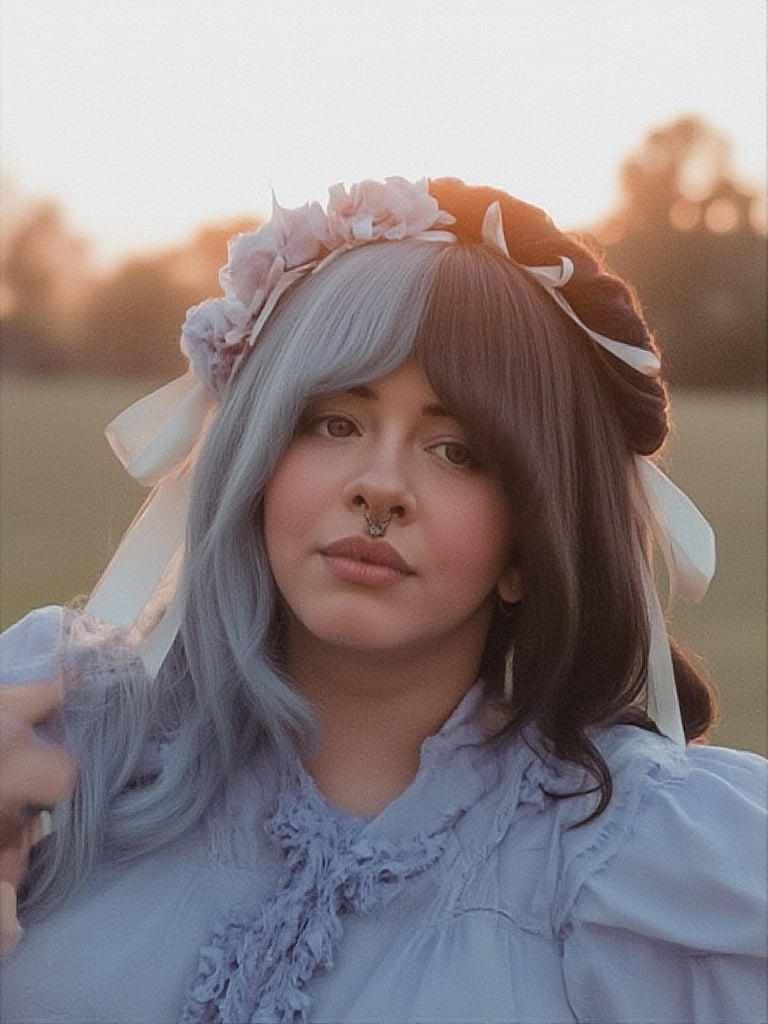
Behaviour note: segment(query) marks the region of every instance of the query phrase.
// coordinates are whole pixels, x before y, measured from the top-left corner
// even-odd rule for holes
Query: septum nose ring
[[[374,539],[383,538],[394,514],[399,509],[391,508],[383,520],[374,519],[370,512],[369,504],[363,497],[358,495],[353,502],[358,507],[363,506],[368,536]]]

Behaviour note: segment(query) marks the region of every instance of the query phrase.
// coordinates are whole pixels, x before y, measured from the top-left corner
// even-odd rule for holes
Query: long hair
[[[65,738],[77,754],[83,770],[73,799],[56,810],[54,834],[36,848],[22,898],[22,907],[29,916],[42,915],[81,883],[105,850],[114,858],[130,858],[166,845],[193,828],[217,798],[234,770],[261,744],[271,744],[279,757],[289,739],[310,736],[313,724],[308,711],[275,666],[272,654],[278,604],[261,534],[260,505],[266,481],[293,436],[301,412],[312,396],[370,381],[395,370],[411,354],[437,267],[438,247],[430,241],[365,247],[330,262],[284,297],[234,381],[207,438],[196,467],[190,507],[182,585],[184,604],[182,627],[156,679],[151,683],[122,635],[71,613],[65,671],[71,682],[63,711]]]
[[[197,825],[233,773],[267,744],[278,755],[312,734],[312,716],[278,667],[279,605],[263,542],[260,508],[266,483],[285,450],[307,403],[317,395],[374,381],[416,356],[441,402],[463,424],[478,455],[502,482],[511,508],[525,595],[515,615],[495,617],[482,665],[489,685],[501,700],[503,661],[514,643],[516,681],[507,707],[511,730],[535,720],[557,753],[592,770],[607,801],[611,779],[586,733],[596,723],[614,720],[635,703],[643,686],[649,636],[637,558],[639,531],[630,500],[631,441],[625,425],[627,396],[634,391],[646,447],[653,423],[657,445],[667,432],[664,387],[636,381],[637,374],[615,370],[523,271],[484,244],[413,241],[369,245],[334,258],[285,295],[233,383],[199,458],[192,494],[182,586],[184,613],[179,637],[152,685],[119,635],[72,645],[70,672],[81,680],[64,710],[68,735],[82,762],[81,781],[72,802],[58,813],[57,830],[36,854],[27,891],[28,910],[41,913],[77,886],[104,851],[126,859],[170,843]]]
[[[647,448],[655,409],[655,447],[661,444],[668,429],[665,394],[662,383],[607,373],[601,353],[520,268],[484,245],[463,245],[445,252],[417,345],[417,353],[440,400],[466,427],[473,450],[479,451],[503,485],[512,516],[516,542],[515,558],[523,581],[524,597],[514,609],[497,612],[488,640],[484,673],[501,699],[504,668],[514,648],[512,689],[505,699],[510,732],[534,721],[559,756],[583,765],[593,775],[602,807],[610,796],[610,772],[588,733],[589,727],[629,716],[641,723],[650,636],[640,564],[646,539],[632,499],[633,456],[638,447],[615,412],[620,403],[629,422],[642,421],[642,445]],[[462,303],[449,301],[460,290]]]

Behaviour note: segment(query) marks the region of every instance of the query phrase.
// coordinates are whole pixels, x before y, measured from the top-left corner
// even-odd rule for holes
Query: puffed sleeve
[[[562,934],[565,979],[570,1002],[578,1021],[689,1024],[761,1024],[768,1019],[766,956],[766,907],[768,827],[766,821],[767,763],[757,755],[705,746],[688,748],[686,770],[672,777],[649,779],[631,824],[610,859],[586,878],[576,895]]]
[[[56,676],[60,668],[59,661],[64,625],[64,610],[59,606],[52,605],[36,609],[0,634],[0,685],[17,685],[48,680]]]

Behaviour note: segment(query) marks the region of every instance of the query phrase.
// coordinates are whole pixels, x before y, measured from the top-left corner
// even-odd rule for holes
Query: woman
[[[38,612],[10,636],[14,679],[41,679],[52,663],[63,671],[66,695],[54,724],[80,764],[75,795],[54,811],[55,831],[36,846],[21,895],[27,934],[3,966],[3,1011],[9,1020],[360,1021],[751,1021],[763,1012],[761,759],[683,742],[705,735],[713,710],[707,687],[669,645],[648,567],[649,524],[655,526],[684,592],[700,595],[712,570],[711,535],[696,513],[648,461],[668,432],[666,395],[652,338],[627,287],[539,211],[492,189],[390,179],[332,191],[329,206],[276,211],[265,229],[234,241],[222,280],[226,296],[191,310],[182,337],[191,373],[119,420],[111,438],[131,471],[157,488],[93,596],[87,614]],[[17,752],[42,764],[17,715],[11,715]],[[42,805],[61,796],[30,785],[16,803]],[[35,823],[17,833],[16,875]],[[65,763],[52,777],[66,791],[72,773]],[[47,669],[29,669],[29,650]]]

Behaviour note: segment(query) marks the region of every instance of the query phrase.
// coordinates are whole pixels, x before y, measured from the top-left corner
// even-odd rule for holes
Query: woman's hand
[[[35,734],[32,726],[52,716],[64,696],[61,677],[47,682],[0,687],[0,953],[13,949],[21,932],[16,916],[16,890],[25,873],[30,850],[44,834],[46,816],[41,811],[54,806],[69,796],[75,785],[77,769],[73,756],[64,748],[47,742]]]

